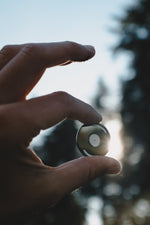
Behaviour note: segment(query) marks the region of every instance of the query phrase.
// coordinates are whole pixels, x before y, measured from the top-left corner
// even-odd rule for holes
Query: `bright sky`
[[[91,60],[85,63],[77,63],[64,67],[57,67],[47,70],[43,77],[32,93],[32,95],[40,95],[47,94],[53,91],[60,90],[64,90],[81,99],[90,103],[93,96],[97,88],[97,83],[100,77],[103,77],[109,85],[112,91],[112,95],[117,96],[117,88],[118,76],[123,74],[127,60],[123,57],[114,58],[110,50],[112,45],[118,41],[118,34],[112,34],[107,30],[113,27],[117,27],[117,23],[112,18],[113,15],[124,15],[124,7],[135,0],[104,0],[106,1],[98,0],[20,0],[6,0],[4,1],[0,1],[0,7],[1,11],[0,16],[0,25],[1,29],[0,34],[0,48],[7,44],[12,44],[34,42],[49,42],[70,40],[85,44],[90,44],[95,46],[96,50],[96,56]]]

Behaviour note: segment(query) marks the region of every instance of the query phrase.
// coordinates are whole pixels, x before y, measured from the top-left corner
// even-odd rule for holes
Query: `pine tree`
[[[118,32],[120,35],[120,42],[114,51],[128,52],[132,58],[127,78],[122,84],[122,91],[121,114],[123,126],[122,135],[122,139],[124,146],[123,170],[122,177],[107,179],[104,185],[103,197],[104,201],[103,216],[105,225],[111,224],[113,225],[128,224],[135,225],[142,224],[146,225],[150,224],[150,220],[148,214],[148,210],[150,202],[150,181],[149,177],[150,165],[150,140],[149,136],[150,132],[150,67],[150,0],[138,0],[134,5],[127,10],[124,18],[120,18],[119,22],[120,24],[120,28]],[[141,207],[145,207],[143,212]]]

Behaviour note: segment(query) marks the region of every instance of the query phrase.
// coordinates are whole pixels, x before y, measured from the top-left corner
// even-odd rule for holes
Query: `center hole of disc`
[[[94,147],[98,147],[100,144],[100,137],[96,134],[91,134],[89,137],[89,143]]]

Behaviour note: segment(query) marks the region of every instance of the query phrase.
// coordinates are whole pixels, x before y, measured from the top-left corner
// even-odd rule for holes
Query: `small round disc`
[[[82,154],[86,156],[93,155],[104,155],[108,152],[110,137],[110,135],[107,129],[101,124],[94,124],[92,125],[83,125],[78,131],[76,141],[77,141],[77,145]]]

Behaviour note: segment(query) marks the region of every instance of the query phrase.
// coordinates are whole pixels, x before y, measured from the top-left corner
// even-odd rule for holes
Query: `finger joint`
[[[6,64],[13,55],[13,51],[14,49],[12,45],[7,45],[3,47],[0,51],[0,66],[2,69],[2,66]]]

